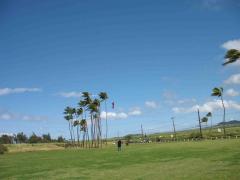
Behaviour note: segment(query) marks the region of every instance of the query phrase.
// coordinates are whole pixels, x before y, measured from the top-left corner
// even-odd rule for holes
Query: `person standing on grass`
[[[122,143],[120,139],[119,139],[117,143],[118,149],[118,151],[121,151],[121,147]]]

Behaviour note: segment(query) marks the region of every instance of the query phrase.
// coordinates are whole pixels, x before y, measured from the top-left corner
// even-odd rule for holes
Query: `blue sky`
[[[227,107],[227,119],[239,119],[240,115],[239,93],[240,89],[240,62],[226,67],[221,66],[225,51],[232,48],[240,49],[239,18],[240,3],[236,0],[217,0],[149,1],[144,0],[128,1],[62,1],[34,1],[30,0],[14,1],[2,0],[0,6],[0,133],[14,133],[23,131],[30,135],[33,131],[39,134],[50,132],[54,137],[61,135],[68,137],[68,127],[62,113],[65,106],[75,106],[79,100],[79,92],[88,91],[96,94],[101,91],[107,91],[109,95],[109,110],[114,99],[116,109],[110,111],[110,136],[116,136],[118,131],[121,136],[128,133],[139,133],[141,123],[146,133],[172,130],[170,118],[174,115],[177,129],[189,128],[197,126],[196,107],[200,107],[202,115],[210,110],[214,113],[213,119],[215,123],[220,122],[222,113],[219,101],[210,96],[211,89],[216,86],[223,86],[225,90],[225,96]]]

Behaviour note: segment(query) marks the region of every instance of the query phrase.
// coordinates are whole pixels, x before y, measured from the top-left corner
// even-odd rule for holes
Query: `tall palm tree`
[[[72,130],[73,136],[73,140],[75,145],[75,138],[74,125],[74,121],[75,121],[77,117],[76,112],[76,108],[71,108],[71,113],[73,117],[71,123]]]
[[[100,109],[100,103],[101,105],[99,98],[98,100],[97,98],[93,100],[93,104],[96,106],[96,110],[94,116],[95,122],[96,134],[98,146],[98,148],[100,143],[102,148],[102,142],[101,133],[102,135],[101,124]]]
[[[86,137],[87,128],[87,124],[86,119],[82,119],[80,122],[80,128],[81,126],[80,130],[83,131],[83,134],[82,143],[84,149]]]
[[[211,118],[211,125],[210,132],[212,132],[212,113],[210,112],[209,111],[206,115],[207,118]]]
[[[96,147],[96,143],[95,139],[96,141],[95,135],[96,131],[95,127],[96,125],[94,117],[94,115],[98,110],[96,104],[92,103],[91,102],[88,106],[87,110],[88,110],[90,114],[91,124],[91,128],[92,144],[92,148],[94,143],[95,147]]]
[[[79,131],[79,121],[78,120],[74,120],[73,125],[75,127],[77,127],[77,134],[78,146],[80,143],[79,138],[80,140]]]
[[[225,105],[223,99],[223,88],[221,87],[217,88],[219,87],[216,87],[212,89],[212,94],[210,95],[220,97],[221,99],[223,110],[223,122],[224,136],[226,136],[225,125]]]
[[[107,107],[107,102],[108,96],[106,92],[100,92],[99,95],[100,100],[104,102],[105,104],[105,110],[106,116],[105,120],[106,124],[105,129],[106,127],[106,136],[105,134],[106,137],[105,142],[107,146],[107,142],[108,130],[108,122]]]
[[[78,146],[80,143],[80,137],[79,133],[80,129],[79,126],[80,128],[80,122],[79,118],[81,114],[82,116],[83,110],[82,108],[75,109],[74,107],[74,110],[73,110],[75,114],[75,118],[76,118],[74,122],[74,127],[78,126],[77,127],[77,132]]]
[[[230,49],[230,51],[229,49],[225,55],[225,59],[226,59],[228,60],[224,63],[222,64],[225,65],[235,62],[240,59],[240,51],[235,49]]]
[[[65,114],[64,118],[68,121],[69,125],[69,129],[71,140],[72,144],[73,142],[73,138],[71,128],[71,121],[73,118],[72,113],[72,109],[70,107],[66,107],[64,110],[64,114]]]
[[[88,102],[84,100],[80,100],[78,104],[80,108],[82,108],[83,111],[82,116],[82,120],[85,120],[85,121],[83,121],[81,126],[82,128],[83,122],[87,121],[86,120],[87,118],[87,110]],[[89,147],[90,147],[89,140],[88,127],[87,123],[85,123],[85,127],[80,129],[83,131],[83,147],[84,147],[85,143],[87,147],[87,142],[88,142]],[[83,116],[83,112],[84,114],[84,119]],[[84,128],[84,132],[83,130]],[[87,140],[86,142],[86,138]]]

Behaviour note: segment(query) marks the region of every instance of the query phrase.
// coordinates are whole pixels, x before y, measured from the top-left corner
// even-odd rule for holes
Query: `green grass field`
[[[230,140],[222,140],[195,142],[177,142],[157,144],[131,144],[127,147],[123,146],[123,152],[117,152],[115,146],[109,144],[107,148],[99,149],[63,149],[58,150],[49,148],[48,150],[44,149],[44,151],[22,152],[10,151],[16,147],[9,147],[10,152],[0,156],[0,179],[88,179],[158,179],[236,179],[240,179],[240,139],[234,139]]]

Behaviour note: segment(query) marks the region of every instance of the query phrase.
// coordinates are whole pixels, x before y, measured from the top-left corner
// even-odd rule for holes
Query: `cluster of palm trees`
[[[106,118],[105,116],[106,125],[105,129],[106,129],[105,143],[107,144],[108,125],[107,120],[107,102],[108,96],[106,92],[100,92],[98,95],[99,98],[92,98],[92,95],[88,92],[82,92],[82,97],[78,104],[78,107],[76,108],[69,107],[69,106],[64,109],[64,114],[65,114],[64,118],[68,121],[69,126],[69,130],[72,144],[76,145],[75,131],[76,129],[77,141],[77,145],[84,148],[84,147],[88,148],[92,147],[99,148],[97,147],[102,147],[103,141],[102,130],[101,109],[101,105],[103,102],[105,106]]]
[[[212,91],[211,95],[214,96],[219,97],[221,99],[223,110],[223,124],[222,122],[223,126],[224,136],[226,136],[225,124],[226,120],[225,118],[226,110],[225,105],[223,99],[223,91],[224,91],[222,87],[216,87],[212,89]],[[238,60],[240,60],[240,51],[236,49],[231,49],[227,51],[225,55],[226,62],[222,64],[225,65],[223,66],[236,62]],[[206,118],[209,116],[206,116],[203,120],[202,118],[202,122],[205,121],[205,123],[208,119]]]

